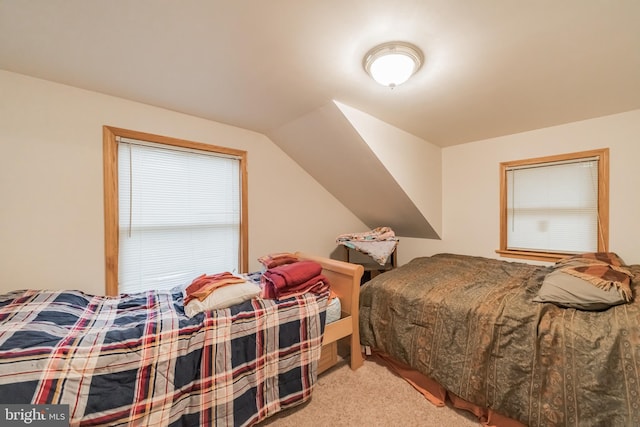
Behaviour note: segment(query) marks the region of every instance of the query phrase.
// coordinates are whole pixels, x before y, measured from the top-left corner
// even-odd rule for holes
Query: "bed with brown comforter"
[[[640,426],[640,299],[599,311],[587,311],[533,302],[544,278],[554,268],[461,255],[440,254],[430,257],[416,258],[404,266],[376,277],[362,287],[360,301],[360,325],[361,343],[415,370],[438,383],[452,396],[529,426]],[[640,281],[640,265],[624,266],[634,275],[629,287],[635,295]]]

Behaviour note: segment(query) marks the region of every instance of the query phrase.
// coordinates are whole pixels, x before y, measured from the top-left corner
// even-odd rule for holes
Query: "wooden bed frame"
[[[340,299],[342,312],[341,319],[326,325],[324,333],[321,357],[317,373],[322,373],[337,363],[338,340],[347,339],[350,349],[350,368],[355,370],[362,366],[364,360],[360,348],[359,321],[358,313],[359,309],[359,298],[361,278],[364,271],[363,266],[346,262],[299,252],[295,254],[301,259],[316,261],[323,266],[322,274],[326,276],[332,289]]]

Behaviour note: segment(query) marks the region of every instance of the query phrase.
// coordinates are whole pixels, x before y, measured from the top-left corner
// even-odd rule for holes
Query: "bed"
[[[544,266],[453,254],[440,254],[429,257],[419,257],[396,269],[378,276],[362,286],[360,298],[360,340],[367,350],[379,355],[434,403],[442,406],[447,398],[456,406],[470,410],[490,425],[563,426],[640,426],[640,299],[608,306],[584,307],[542,298],[552,273],[559,274],[563,264]],[[629,287],[634,294],[640,282],[640,265],[622,266],[630,275]]]
[[[155,292],[109,297],[89,295],[78,291],[49,291],[21,290],[0,296],[0,404],[69,404],[70,425],[74,426],[109,425],[182,426],[220,425],[246,426],[255,424],[281,410],[309,400],[320,370],[330,368],[334,362],[335,342],[344,338],[356,348],[350,360],[353,370],[361,366],[357,318],[358,293],[362,267],[321,257],[297,253],[300,259],[317,261],[341,303],[342,313],[335,322],[325,325],[325,320],[328,295],[307,293],[279,301],[256,298],[222,309],[205,312],[190,318],[185,315],[181,292]]]
[[[332,290],[339,296],[341,309],[339,319],[326,325],[322,341],[321,356],[318,368],[318,373],[322,373],[337,364],[338,341],[344,342],[349,349],[348,362],[351,369],[356,370],[363,365],[364,359],[360,346],[359,323],[359,303],[361,279],[364,272],[364,267],[360,265],[298,252],[297,254],[300,258],[315,261],[323,265],[323,273],[330,282]]]

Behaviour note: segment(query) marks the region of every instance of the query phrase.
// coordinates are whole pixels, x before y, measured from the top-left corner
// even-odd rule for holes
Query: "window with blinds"
[[[227,152],[190,148],[191,144],[173,145],[148,141],[152,136],[143,139],[116,137],[113,156],[116,164],[114,171],[117,182],[117,195],[117,236],[115,249],[106,249],[116,259],[117,293],[131,293],[149,290],[167,290],[177,285],[189,284],[198,275],[242,270],[243,222],[243,156]],[[109,293],[114,293],[114,283]]]
[[[500,254],[529,255],[534,258],[551,260],[570,254],[605,250],[607,245],[608,215],[608,153],[605,149],[587,152],[507,163],[501,165],[502,184],[501,207],[502,229]]]

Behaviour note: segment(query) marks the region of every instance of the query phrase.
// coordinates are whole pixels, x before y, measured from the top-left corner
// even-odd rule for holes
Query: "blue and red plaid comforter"
[[[154,292],[116,297],[93,296],[77,291],[56,292],[27,290],[0,295],[0,403],[68,404],[72,426],[111,425],[125,424],[155,426],[251,425],[283,409],[305,401],[309,398],[316,379],[325,315],[326,297],[307,294],[281,301],[255,299],[229,308],[200,314],[190,319],[184,315],[181,294]]]

